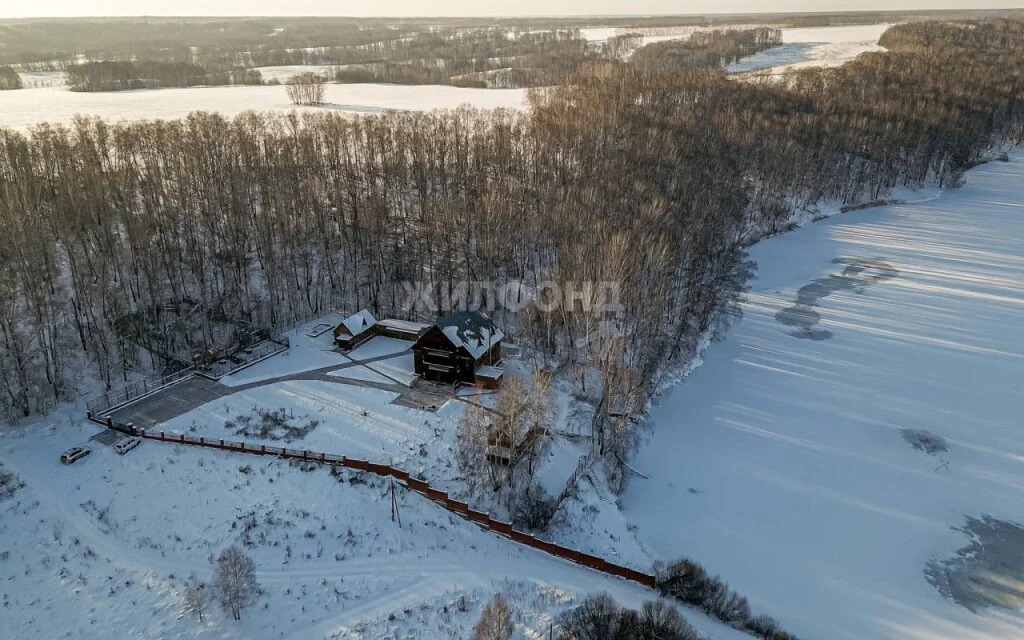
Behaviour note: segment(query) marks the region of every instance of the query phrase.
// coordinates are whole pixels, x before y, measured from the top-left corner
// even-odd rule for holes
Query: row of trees
[[[782,30],[777,28],[759,27],[745,30],[718,30],[694,33],[687,39],[652,43],[642,47],[633,54],[632,61],[637,67],[649,72],[674,71],[700,67],[725,67],[743,58],[782,44]]]
[[[0,66],[0,90],[14,90],[23,88],[21,77],[11,66]]]
[[[623,452],[632,440],[630,413],[650,394],[671,359],[691,355],[701,337],[730,318],[751,269],[743,250],[752,240],[785,224],[793,207],[831,198],[849,202],[874,197],[897,184],[955,184],[963,170],[995,145],[1021,139],[1024,128],[1024,22],[1002,21],[952,27],[938,23],[898,26],[885,35],[889,52],[863,56],[841,68],[799,71],[773,83],[737,83],[718,70],[649,72],[624,62],[597,62],[555,88],[532,91],[529,113],[467,110],[357,117],[328,113],[283,116],[247,114],[232,119],[197,113],[182,121],[114,124],[94,120],[35,128],[29,135],[0,130],[0,406],[11,417],[27,415],[75,394],[75,380],[88,370],[106,386],[116,385],[126,366],[161,366],[127,347],[117,324],[125,316],[157,317],[167,303],[185,300],[244,322],[265,311],[271,321],[305,316],[331,306],[369,307],[379,316],[408,316],[406,281],[430,283],[440,302],[463,281],[619,283],[621,312],[607,315],[585,301],[597,291],[579,293],[572,303],[494,315],[497,322],[525,346],[542,368],[564,371],[594,406],[594,435],[603,451]],[[970,47],[956,46],[965,31],[972,32]],[[421,320],[447,310],[419,309]],[[922,50],[922,32],[934,45]]]
[[[230,70],[212,73],[198,65],[184,62],[126,61],[100,61],[69,66],[66,71],[67,82],[71,91],[116,91],[134,89],[169,87],[183,87],[203,85],[262,84],[262,77],[258,70],[238,67]]]

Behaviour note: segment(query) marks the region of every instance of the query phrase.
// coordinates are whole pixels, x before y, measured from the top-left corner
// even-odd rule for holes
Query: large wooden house
[[[504,336],[485,313],[478,311],[461,311],[441,318],[420,335],[413,347],[416,373],[424,379],[447,383],[459,382],[469,384],[477,383],[477,375],[481,370],[492,380],[495,376],[500,383],[501,344]]]

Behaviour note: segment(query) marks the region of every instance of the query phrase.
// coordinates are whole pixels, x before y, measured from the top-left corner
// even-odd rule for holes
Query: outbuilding
[[[334,330],[334,340],[338,347],[345,350],[352,350],[375,335],[374,329],[377,324],[376,318],[368,311],[364,309],[343,320]]]

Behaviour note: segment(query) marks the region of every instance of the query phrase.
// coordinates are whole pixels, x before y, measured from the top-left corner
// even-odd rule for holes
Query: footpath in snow
[[[621,502],[625,519],[635,525],[640,544],[665,561],[684,554],[698,560],[802,638],[1022,639],[1022,618],[1010,610],[972,602],[963,593],[983,584],[987,594],[1019,608],[1024,544],[1012,535],[1024,512],[1024,440],[1020,438],[1024,374],[1024,156],[1018,153],[1009,163],[994,162],[969,171],[966,186],[931,201],[850,212],[759,243],[750,251],[759,266],[744,306],[745,318],[704,354],[704,363],[683,383],[666,393],[652,412],[653,429],[632,464],[651,479],[633,478]],[[973,542],[979,540],[966,571],[942,573],[947,561]],[[939,592],[957,592],[977,613]]]

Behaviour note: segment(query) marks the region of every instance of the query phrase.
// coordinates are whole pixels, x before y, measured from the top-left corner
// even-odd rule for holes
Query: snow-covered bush
[[[753,635],[770,640],[795,640],[795,637],[781,630],[773,619],[766,616],[752,617],[749,602],[745,597],[729,589],[727,584],[716,576],[710,576],[702,566],[686,557],[666,567],[656,567],[657,585],[662,594],[698,608],[710,615],[737,628],[746,630]]]
[[[517,528],[532,531],[542,531],[546,529],[554,516],[557,509],[557,501],[542,487],[538,485],[531,485],[525,492],[516,498],[513,505],[511,517],[513,525]]]
[[[620,609],[612,597],[607,594],[596,594],[588,597],[579,605],[563,614],[560,620],[560,640],[588,640],[592,638],[616,638],[619,630]]]
[[[759,638],[766,640],[797,640],[795,636],[781,629],[777,621],[766,615],[759,615],[750,618],[743,624],[743,629],[749,633]]]
[[[700,640],[700,634],[672,607],[661,602],[645,602],[640,612],[629,609],[622,609],[607,593],[587,597],[579,606],[568,611],[561,617],[559,625],[559,640]]]
[[[472,640],[508,640],[512,637],[513,627],[510,608],[504,596],[499,593],[485,606],[479,620],[473,629]]]

